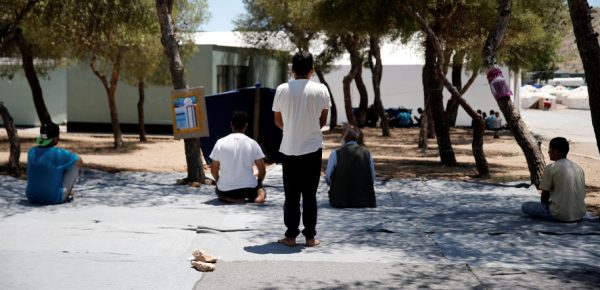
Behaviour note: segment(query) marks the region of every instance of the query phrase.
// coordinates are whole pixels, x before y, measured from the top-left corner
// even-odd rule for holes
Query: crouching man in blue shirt
[[[41,125],[40,132],[40,136],[36,139],[37,146],[30,149],[28,153],[27,172],[27,181],[26,196],[30,202],[43,205],[58,204],[72,200],[74,193],[72,189],[79,176],[79,167],[83,166],[83,161],[78,155],[74,154],[67,150],[55,147],[58,144],[60,131],[59,126],[53,123],[50,123]]]

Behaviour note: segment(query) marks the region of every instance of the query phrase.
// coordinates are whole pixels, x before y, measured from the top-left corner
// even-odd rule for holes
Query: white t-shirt
[[[253,188],[257,186],[257,180],[253,173],[253,166],[255,161],[265,157],[258,143],[244,134],[240,133],[232,133],[227,136],[222,138],[217,141],[210,155],[210,159],[219,161],[220,165],[219,178],[217,185],[218,189],[222,191],[228,191],[243,188]]]
[[[323,147],[323,139],[319,119],[323,110],[328,109],[331,105],[329,94],[325,85],[304,79],[298,79],[279,85],[276,91],[272,111],[281,113],[284,125],[283,130],[283,138],[280,147],[280,152],[287,155],[302,155],[311,153]]]
[[[563,221],[573,221],[581,219],[585,214],[585,180],[584,173],[581,167],[575,163],[565,158],[566,159],[560,159],[545,167],[540,186],[541,189],[550,192],[550,197],[551,203],[549,208],[551,216]]]

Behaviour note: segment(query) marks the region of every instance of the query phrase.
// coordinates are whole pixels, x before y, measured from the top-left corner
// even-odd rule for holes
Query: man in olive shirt
[[[527,214],[534,217],[550,220],[566,222],[572,222],[581,220],[585,214],[585,179],[583,170],[580,166],[566,158],[569,150],[569,143],[564,137],[557,137],[550,141],[548,154],[551,160],[556,162],[546,166],[540,185],[541,193],[541,202],[525,202],[522,206],[522,211]]]

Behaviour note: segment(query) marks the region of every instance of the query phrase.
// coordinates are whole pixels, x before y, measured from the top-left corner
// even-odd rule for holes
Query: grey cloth
[[[63,197],[65,201],[67,198],[71,193],[73,187],[79,178],[80,168],[76,165],[65,171],[63,178],[62,185],[64,189]]]
[[[370,154],[367,149],[357,144],[349,144],[337,150],[336,149],[337,162],[332,176],[331,185],[329,193],[329,201],[331,206],[343,208],[348,207],[356,208],[361,207],[376,207],[376,203],[374,187],[370,164]]]

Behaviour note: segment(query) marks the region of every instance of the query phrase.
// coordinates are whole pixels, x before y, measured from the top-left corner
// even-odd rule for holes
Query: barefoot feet
[[[296,246],[296,242],[295,238],[286,238],[288,237],[281,239],[277,241],[278,243],[283,244],[287,246],[292,247]]]
[[[261,187],[257,191],[257,196],[254,201],[256,203],[264,203],[266,198],[266,193],[265,189]]]
[[[313,238],[311,239],[306,239],[306,247],[314,247],[320,244],[321,242],[322,241]]]

